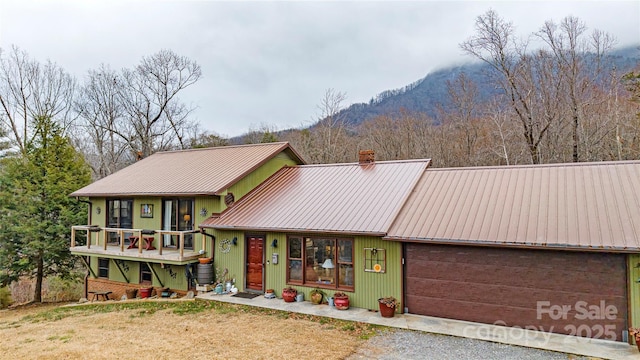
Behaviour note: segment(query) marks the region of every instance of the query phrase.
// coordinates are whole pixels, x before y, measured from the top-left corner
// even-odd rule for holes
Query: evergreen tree
[[[5,158],[0,168],[0,216],[3,220],[0,228],[0,286],[8,284],[22,276],[34,277],[36,282],[34,300],[41,303],[43,278],[50,275],[68,276],[75,262],[69,251],[70,241],[70,226],[85,223],[87,207],[67,195],[90,182],[90,171],[83,158],[73,147],[65,136],[62,128],[49,118],[38,118],[33,121],[35,136],[27,144],[25,153]]]

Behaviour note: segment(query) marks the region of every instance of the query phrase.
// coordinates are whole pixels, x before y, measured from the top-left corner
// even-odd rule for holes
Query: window
[[[165,199],[163,201],[162,230],[179,231],[184,231],[193,230],[193,225],[195,220],[194,215],[194,199]],[[179,247],[179,238],[175,235],[165,235],[163,241],[163,246],[168,247]],[[193,234],[184,234],[185,249],[193,249]]]
[[[344,239],[325,237],[309,237],[289,236],[288,241],[287,257],[288,265],[288,283],[310,285],[326,288],[349,289],[354,288],[353,255],[353,239]]]
[[[98,258],[98,277],[103,278],[108,278],[109,276],[109,259],[103,258]]]
[[[147,263],[140,263],[140,284],[151,284],[152,282],[152,275],[151,270],[148,265]]]
[[[129,199],[107,199],[107,227],[114,228],[132,229],[133,200]],[[109,232],[109,243],[118,243],[118,234],[116,233]],[[125,235],[125,239],[129,236]]]

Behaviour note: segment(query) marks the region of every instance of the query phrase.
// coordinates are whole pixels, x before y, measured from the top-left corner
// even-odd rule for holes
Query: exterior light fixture
[[[235,247],[237,244],[237,237],[234,237],[232,240],[232,243]]]
[[[277,246],[278,239],[277,241],[277,239],[273,239],[272,244],[271,242],[271,247],[272,247],[276,248]]]

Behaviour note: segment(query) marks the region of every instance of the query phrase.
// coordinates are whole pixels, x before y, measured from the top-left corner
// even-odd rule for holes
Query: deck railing
[[[153,236],[153,242],[156,244],[155,249],[145,251],[157,251],[158,255],[162,255],[163,249],[177,249],[179,252],[179,260],[183,259],[185,248],[185,236],[189,234],[199,234],[199,230],[178,231],[162,230],[112,228],[87,225],[79,225],[71,227],[71,248],[76,247],[76,232],[86,232],[87,242],[87,249],[91,249],[92,246],[97,246],[107,251],[109,246],[118,247],[120,252],[125,252],[125,247],[129,248],[125,241],[132,237],[137,237],[138,241],[136,246],[140,255],[146,247],[145,237]],[[178,243],[176,247],[169,247],[165,246],[163,241],[164,235],[178,236]],[[202,240],[201,249],[206,249],[205,244],[206,236],[202,233]],[[110,242],[114,237],[110,237],[109,234],[115,234],[116,243]],[[194,242],[194,251],[195,249],[195,240]]]

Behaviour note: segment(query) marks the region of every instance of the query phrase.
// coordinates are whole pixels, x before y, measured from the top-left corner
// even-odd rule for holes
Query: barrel
[[[213,263],[208,263],[210,264],[198,264],[197,271],[197,280],[198,284],[203,284],[201,285],[209,284],[213,283],[214,279]]]

